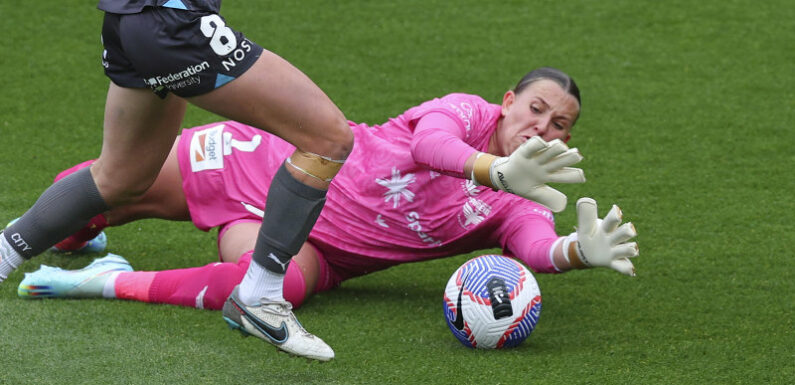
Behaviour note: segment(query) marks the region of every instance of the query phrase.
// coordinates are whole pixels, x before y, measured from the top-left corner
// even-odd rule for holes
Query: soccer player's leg
[[[243,222],[224,228],[221,237],[220,248],[224,262],[218,262],[199,267],[158,271],[133,271],[122,257],[112,255],[96,260],[86,268],[78,270],[65,270],[44,265],[36,272],[27,274],[18,291],[21,297],[32,298],[50,297],[57,298],[92,298],[97,297],[114,298],[152,303],[162,303],[204,309],[219,310],[241,280],[249,267],[259,223]],[[328,271],[315,248],[307,243],[291,261],[285,276],[283,292],[287,301],[296,309],[315,292],[320,272]],[[110,262],[119,262],[125,264],[124,272],[107,280],[109,272],[116,271]],[[251,249],[242,253],[247,246]],[[109,271],[101,270],[100,266],[104,267]]]
[[[50,186],[27,212],[8,226],[5,230],[0,232],[0,283],[25,260],[34,257],[81,228],[94,216],[106,210],[108,206],[97,187],[94,179],[88,169],[84,169]]]
[[[55,244],[50,250],[54,252],[96,253],[101,252],[105,250],[107,246],[107,237],[103,230],[108,225],[104,215],[100,214],[91,219],[87,225],[65,239]],[[96,160],[92,159],[73,166],[59,173],[54,179],[54,183],[84,168],[90,167]]]
[[[91,219],[113,207],[134,201],[152,184],[177,133],[185,110],[185,101],[172,95],[162,98],[143,88],[147,86],[139,72],[135,70],[121,48],[120,33],[122,26],[120,15],[106,14],[102,32],[104,47],[102,59],[105,72],[112,80],[106,101],[102,151],[99,159],[91,167],[80,170],[50,186],[18,221],[0,233],[0,283],[25,260],[35,256],[84,227]],[[126,26],[138,26],[138,22]]]
[[[26,274],[18,289],[19,296],[25,298],[114,298],[152,303],[161,303],[205,309],[220,310],[228,296],[243,277],[250,261],[250,252],[237,263],[214,263],[200,267],[158,271],[134,271],[126,260],[119,256],[110,254],[106,257],[95,260],[85,268],[77,270],[69,270],[43,265],[35,272]]]
[[[253,250],[249,250],[241,256],[237,262],[218,262],[199,267],[158,271],[134,271],[127,260],[120,256],[112,254],[96,259],[86,267],[78,270],[69,270],[43,265],[35,272],[27,273],[18,288],[18,295],[25,299],[48,298],[113,298],[152,303],[160,303],[220,311],[234,289],[242,279],[248,268]],[[315,249],[307,243],[291,261],[284,280],[284,296],[296,309],[315,292],[320,272],[329,268],[323,267]],[[242,321],[233,321],[238,328]]]
[[[123,88],[111,83],[107,99],[102,153],[96,163],[62,179],[49,187],[23,216],[0,235],[0,282],[25,259],[32,258],[81,229],[94,217],[115,206],[130,202],[141,196],[153,182],[175,138],[184,112],[185,102],[174,97],[161,100],[148,90]]]
[[[107,237],[103,230],[107,225],[104,216],[100,214],[91,219],[88,224],[69,237],[51,247],[50,250],[54,252],[91,253],[96,253],[103,252],[107,247]],[[16,218],[8,223],[6,227],[11,226],[20,218]]]
[[[316,286],[321,269],[321,257],[319,252],[307,241],[291,260],[284,277],[283,290],[283,295],[286,301],[292,304],[293,309],[297,308],[313,294]],[[242,219],[224,226],[220,229],[218,243],[219,255],[222,261],[235,263],[248,269],[251,258],[261,224],[252,220]],[[245,265],[238,262],[243,259],[247,260]],[[239,284],[242,279],[242,274],[240,279],[235,284]],[[231,294],[231,289],[227,294]]]
[[[105,250],[107,246],[107,238],[103,230],[108,225],[104,215],[100,214],[91,219],[87,225],[65,239],[55,244],[50,250],[56,252],[74,252],[78,253],[87,252],[101,252]],[[80,170],[88,167],[96,161],[96,159],[92,159],[73,166],[59,173],[54,179],[54,183]]]
[[[323,92],[302,73],[274,54],[265,51],[251,68],[236,80],[210,93],[189,99],[193,103],[224,116],[267,130],[295,145],[298,149],[280,168],[270,185],[263,222],[258,236],[252,263],[239,289],[232,293],[230,301],[241,304],[239,311],[253,321],[252,325],[265,340],[288,352],[323,360],[333,359],[333,351],[319,339],[306,332],[295,319],[282,294],[284,275],[289,262],[306,240],[323,207],[329,182],[336,175],[353,146],[353,136],[343,115]],[[291,341],[291,333],[285,333],[259,318],[259,314],[270,319],[274,313],[297,330],[295,341]],[[259,309],[252,312],[246,309]]]
[[[235,262],[217,262],[200,267],[153,272],[136,272],[120,274],[115,283],[115,298],[154,303],[162,303],[220,311],[235,287],[239,284],[249,267],[253,250],[249,250]],[[291,261],[286,273],[284,283],[284,297],[295,308],[299,308],[307,298],[312,295],[318,278],[318,260],[313,248],[307,244]]]
[[[220,311],[235,287],[240,283],[248,268],[253,250],[249,250],[235,262],[218,262],[199,267],[151,272],[147,271],[126,272],[118,275],[112,283],[112,287],[104,292],[105,297],[152,303],[160,303]],[[297,308],[312,294],[317,280],[318,262],[312,248],[308,246],[292,260],[285,277],[284,290],[286,299]]]
[[[171,92],[204,109],[277,134],[321,162],[321,171],[326,168],[337,169],[352,147],[353,137],[342,114],[312,81],[278,56],[263,52],[262,48],[245,38],[243,34],[229,27],[220,15],[160,7],[146,9],[138,14],[117,16],[106,14],[106,20],[119,18],[119,33],[126,53],[147,84],[161,94]],[[269,190],[269,200],[274,198],[278,205],[272,205],[263,220],[262,245],[258,242],[249,271],[243,283],[246,305],[260,308],[259,299],[266,298],[270,304],[296,332],[274,339],[265,339],[281,349],[297,355],[324,360],[332,358],[334,353],[323,341],[306,332],[297,321],[282,296],[282,284],[287,264],[303,243],[323,204],[328,181],[324,179],[308,182],[303,180],[309,177],[296,170],[282,172],[272,183],[283,187]],[[315,178],[330,174],[313,169]],[[257,282],[249,286],[246,281]]]
[[[178,163],[177,150],[178,146],[176,141],[154,182],[141,197],[129,204],[117,206],[91,219],[88,224],[50,249],[56,252],[71,252],[80,253],[105,251],[107,244],[107,236],[103,230],[107,227],[118,226],[140,219],[155,218],[170,220],[190,220],[190,214],[182,187],[182,181]],[[54,182],[92,164],[94,159],[77,165],[59,173]]]

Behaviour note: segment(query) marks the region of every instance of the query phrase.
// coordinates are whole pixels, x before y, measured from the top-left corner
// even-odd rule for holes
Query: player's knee
[[[291,174],[301,182],[316,188],[327,189],[329,183],[338,173],[352,150],[354,141],[352,131],[346,124],[344,129],[336,132],[319,134],[306,145],[298,144],[296,150],[287,160],[287,164],[296,171],[291,170]]]
[[[318,133],[311,137],[306,139],[304,143],[296,143],[297,147],[301,150],[337,160],[342,160],[346,159],[352,150],[354,145],[354,135],[343,115],[339,115],[327,120],[326,126]]]
[[[335,152],[338,154],[331,154],[333,159],[346,159],[352,150],[354,145],[354,136],[350,127],[343,117],[341,124],[337,125],[337,130],[334,134]]]
[[[326,143],[324,144],[327,149],[321,154],[329,157],[333,159],[343,160],[346,159],[352,150],[354,145],[354,138],[353,133],[347,123],[348,122],[343,122],[343,124],[337,126],[334,131],[329,133],[327,138],[325,138]]]

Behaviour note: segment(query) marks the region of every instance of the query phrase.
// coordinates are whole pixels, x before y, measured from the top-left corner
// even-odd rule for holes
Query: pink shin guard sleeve
[[[122,273],[117,277],[115,290],[117,298],[154,303],[162,303],[203,309],[220,310],[236,285],[241,282],[251,261],[251,251],[242,256],[237,263],[213,263],[201,267],[160,271],[156,272],[138,272]],[[294,262],[289,264],[284,282],[284,297],[296,308],[302,304],[306,286],[301,272]]]

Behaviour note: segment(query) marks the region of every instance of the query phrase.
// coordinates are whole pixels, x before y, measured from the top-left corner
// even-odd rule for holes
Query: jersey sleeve
[[[555,231],[552,214],[547,209],[531,203],[528,207],[516,211],[499,227],[500,241],[505,255],[519,259],[535,272],[540,273],[560,273],[552,262],[551,253],[552,246],[559,237]]]
[[[434,170],[443,174],[464,178],[464,165],[467,159],[477,150],[464,142],[464,134],[455,120],[440,112],[432,112],[419,119],[411,143],[411,153],[416,163]]]
[[[478,96],[463,94],[451,94],[440,99],[434,99],[408,111],[409,125],[414,129],[411,144],[411,152],[415,162],[443,174],[464,178],[463,168],[466,161],[475,151],[485,151],[488,144],[488,138],[496,127],[495,107]]]

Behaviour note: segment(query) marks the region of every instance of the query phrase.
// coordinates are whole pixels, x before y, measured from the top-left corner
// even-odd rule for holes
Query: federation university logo
[[[224,167],[223,156],[223,143],[222,136],[224,125],[219,123],[219,125],[195,132],[191,139],[190,148],[190,156],[191,170],[194,172],[205,170],[220,169]]]

